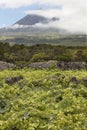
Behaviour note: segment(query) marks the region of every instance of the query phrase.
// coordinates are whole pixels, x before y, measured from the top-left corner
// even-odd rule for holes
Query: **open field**
[[[70,35],[66,34],[66,35],[50,34],[39,34],[33,35],[35,34],[31,35],[33,34],[29,35],[25,35],[27,36],[22,35],[18,35],[8,36],[10,35],[6,36],[0,36],[0,41],[3,42],[7,42],[11,44],[21,44],[28,45],[43,44],[50,44],[57,45],[72,46],[87,46],[87,36],[85,35]]]
[[[4,70],[0,72],[0,130],[87,130],[87,71],[83,70],[71,71],[72,70],[66,71],[64,71],[55,69],[39,70],[23,69],[21,70]],[[16,80],[12,82],[6,82],[6,79],[15,79],[19,76],[23,77],[22,78],[21,80],[17,81]]]

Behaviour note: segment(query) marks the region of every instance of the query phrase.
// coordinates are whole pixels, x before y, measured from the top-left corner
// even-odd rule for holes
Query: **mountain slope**
[[[28,15],[26,16],[15,23],[14,26],[15,24],[24,25],[34,25],[38,23],[41,23],[46,24],[53,21],[59,20],[59,19],[54,17],[51,19],[49,19],[45,17],[38,15]]]
[[[40,34],[44,34],[48,33],[46,34],[53,33],[59,33],[63,32],[62,33],[66,31],[61,29],[60,29],[47,26],[48,24],[52,22],[59,21],[60,19],[55,17],[49,18],[44,17],[39,15],[29,14],[31,15],[27,15],[18,21],[13,24],[12,26],[8,27],[4,28],[6,27],[0,29],[0,35],[27,35],[31,34],[29,35],[38,34],[36,33]],[[48,27],[44,28],[43,26],[37,26],[35,25],[40,23],[45,25]]]

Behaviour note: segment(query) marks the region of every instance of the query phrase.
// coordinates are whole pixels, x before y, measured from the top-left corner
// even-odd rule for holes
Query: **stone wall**
[[[82,69],[83,69],[87,70],[87,63],[85,62],[65,62],[55,61],[51,60],[53,61],[41,62],[37,62],[26,65],[22,65],[18,66],[19,69],[21,69],[25,67],[29,68],[40,69],[55,68],[61,69],[64,70],[71,70],[69,69],[74,70],[79,69],[77,70]],[[16,66],[13,64],[1,61],[0,62],[0,70],[12,68],[15,68]]]
[[[67,62],[53,61],[48,61],[46,62],[38,62],[29,64],[27,67],[32,68],[38,69],[38,68],[42,69],[49,68],[57,68],[65,70],[69,70],[69,69],[73,70],[80,69],[86,69],[87,71],[87,63],[85,62]]]
[[[13,64],[1,61],[0,62],[0,70],[9,69],[10,68],[14,68],[16,66]]]

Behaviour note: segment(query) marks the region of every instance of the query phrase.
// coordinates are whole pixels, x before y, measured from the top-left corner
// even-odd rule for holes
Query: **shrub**
[[[47,54],[43,53],[37,53],[39,54],[34,54],[31,59],[31,62],[35,62],[44,61],[49,59],[49,56]]]

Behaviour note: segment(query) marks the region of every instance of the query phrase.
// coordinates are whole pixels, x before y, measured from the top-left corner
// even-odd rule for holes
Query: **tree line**
[[[73,61],[83,61],[87,62],[87,47],[69,47],[61,46],[46,44],[39,44],[30,46],[20,45],[17,44],[11,45],[8,43],[4,43],[0,42],[0,60],[3,61],[4,61],[16,64],[25,64],[33,62],[39,62],[51,60],[66,61],[66,62]]]

